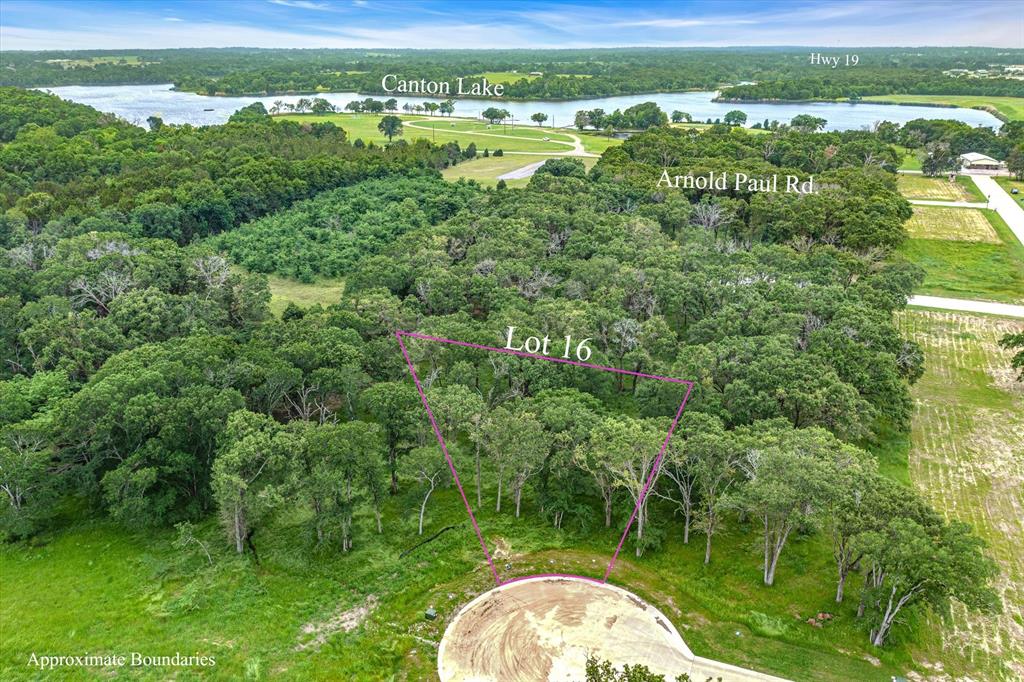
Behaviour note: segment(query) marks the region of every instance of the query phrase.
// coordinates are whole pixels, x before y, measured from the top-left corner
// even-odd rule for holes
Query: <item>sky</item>
[[[415,48],[570,48],[632,46],[719,46],[768,45],[840,47],[895,46],[967,46],[1024,48],[1024,0],[617,0],[514,0],[510,2],[461,0],[0,0],[0,50],[29,50],[212,47],[359,48],[376,47]]]

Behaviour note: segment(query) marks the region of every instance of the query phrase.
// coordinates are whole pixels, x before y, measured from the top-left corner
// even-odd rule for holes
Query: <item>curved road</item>
[[[542,155],[549,156],[579,156],[596,157],[600,155],[591,153],[585,151],[581,140],[577,135],[559,130],[556,134],[571,138],[572,142],[552,139],[545,141],[552,144],[563,145],[572,149],[567,152],[532,152],[505,151],[504,154]],[[494,133],[458,130],[459,135],[471,135],[505,139],[543,141],[538,139]],[[432,130],[432,128],[415,124],[432,121],[429,119],[418,119],[411,121],[403,121],[403,126],[426,131]]]

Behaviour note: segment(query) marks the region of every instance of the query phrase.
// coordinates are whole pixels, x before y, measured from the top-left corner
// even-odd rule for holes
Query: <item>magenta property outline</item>
[[[460,341],[411,332],[396,330],[395,335],[424,407],[452,475],[497,586],[537,577],[552,577],[575,578],[606,584],[638,512],[658,472],[667,447],[692,391],[693,381],[660,376],[589,363]],[[425,394],[411,358],[403,341],[404,337],[436,342],[583,367],[686,385],[686,391],[663,442],[650,474],[639,495],[635,506],[602,579],[570,574],[543,574],[519,577],[503,581],[498,574],[448,451]]]

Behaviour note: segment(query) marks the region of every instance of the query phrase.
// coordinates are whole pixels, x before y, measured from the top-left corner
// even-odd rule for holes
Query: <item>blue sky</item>
[[[629,46],[730,46],[734,45],[877,46],[965,45],[1024,48],[1024,2],[1020,0],[799,0],[618,0],[524,0],[480,2],[471,0],[4,0],[0,4],[0,49],[99,49],[252,46],[257,47],[557,48]]]

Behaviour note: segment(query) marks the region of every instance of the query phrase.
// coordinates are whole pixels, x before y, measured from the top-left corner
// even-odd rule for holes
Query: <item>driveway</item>
[[[1006,317],[1024,318],[1024,305],[1018,305],[972,300],[930,296],[916,295],[909,298],[908,305],[922,307],[956,311],[991,314]]]

